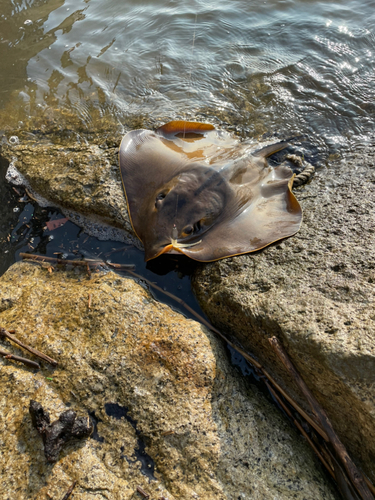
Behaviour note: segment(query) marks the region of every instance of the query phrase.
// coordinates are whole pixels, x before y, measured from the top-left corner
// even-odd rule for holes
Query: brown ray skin
[[[298,202],[291,191],[294,176],[289,168],[280,166],[275,168],[268,167],[266,157],[285,147],[287,143],[278,143],[250,153],[248,143],[241,144],[230,136],[215,130],[212,125],[179,121],[175,121],[162,126],[155,133],[147,130],[135,130],[125,135],[120,147],[119,157],[121,173],[131,221],[134,231],[145,247],[145,260],[150,260],[164,253],[182,253],[195,260],[205,262],[256,251],[297,232],[302,220],[302,212]],[[187,248],[174,248],[171,244],[173,224],[177,226],[177,243],[195,245]],[[191,235],[183,234],[182,229],[196,224],[197,228]],[[160,194],[167,195],[160,200]]]
[[[172,121],[158,128],[157,131],[160,135],[168,136],[166,135],[185,134],[201,134],[207,131],[214,130],[215,128],[213,125],[204,123],[196,122],[188,122],[181,120],[176,121]]]

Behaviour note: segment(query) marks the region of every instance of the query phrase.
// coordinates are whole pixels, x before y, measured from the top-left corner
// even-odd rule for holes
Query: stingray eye
[[[189,225],[185,227],[182,232],[182,236],[187,236],[193,233],[194,229],[195,228],[191,225]]]
[[[156,197],[155,203],[155,207],[157,207],[159,202],[163,201],[165,199],[166,195],[165,193],[159,193]]]

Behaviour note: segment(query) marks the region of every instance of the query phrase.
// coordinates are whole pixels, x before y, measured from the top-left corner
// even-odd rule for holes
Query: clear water
[[[100,130],[108,126],[121,130],[123,125],[150,118],[151,122],[193,117],[218,122],[253,138],[272,133],[282,137],[304,136],[299,150],[317,164],[342,157],[374,138],[375,92],[375,6],[373,0],[269,0],[265,1],[233,0],[226,2],[195,0],[188,2],[172,0],[0,0],[0,131],[7,135],[18,130],[31,132],[54,126],[57,131],[69,126],[79,132]],[[105,244],[81,234],[79,229],[71,223],[53,232],[45,230],[45,221],[62,216],[53,211],[42,210],[27,202],[4,183],[2,171],[0,183],[0,196],[5,201],[0,209],[0,245],[3,255],[1,273],[25,250],[54,255],[59,251],[72,255],[104,254],[119,248],[121,244]],[[153,277],[162,285],[189,296],[189,283],[181,277],[187,270],[164,279]],[[151,278],[154,270],[145,269],[141,252],[130,248],[124,253],[116,253],[117,257],[137,264],[137,270]],[[166,268],[156,269],[162,274]]]
[[[189,2],[173,0],[66,0],[0,0],[0,108],[7,112],[0,123],[13,126],[12,121],[25,122],[43,112],[49,119],[57,109],[74,113],[84,126],[95,129],[106,116],[120,125],[131,116],[145,115],[164,120],[202,112],[209,118],[218,117],[229,124],[242,126],[250,136],[268,133],[306,136],[321,158],[330,154],[342,156],[349,150],[373,136],[375,107],[375,6],[373,0],[341,0],[336,2],[307,0],[269,0],[265,1],[233,0],[226,2],[196,0]]]

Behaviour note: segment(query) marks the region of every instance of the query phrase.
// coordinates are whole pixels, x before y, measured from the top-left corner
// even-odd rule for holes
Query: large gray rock
[[[294,191],[304,210],[304,218],[301,230],[297,235],[255,254],[242,256],[202,266],[196,272],[193,286],[202,307],[215,326],[237,339],[244,348],[252,353],[289,391],[294,392],[295,387],[269,345],[267,338],[276,335],[283,344],[306,382],[329,415],[342,440],[370,477],[375,480],[375,220],[375,170],[373,149],[368,148],[350,160],[334,163],[319,171],[310,184]]]
[[[174,499],[305,499],[318,500],[337,498],[307,446],[275,409],[254,387],[248,387],[228,362],[223,347],[215,336],[198,323],[187,319],[167,306],[156,302],[145,289],[133,281],[114,274],[93,274],[91,279],[84,273],[47,269],[26,262],[13,265],[0,280],[0,324],[7,329],[15,329],[19,338],[58,360],[58,367],[53,369],[44,365],[39,373],[0,357],[0,472],[1,498],[19,500],[61,498],[75,480],[74,498],[85,500],[103,498],[108,500],[142,498],[135,492],[139,486],[154,500],[162,498]],[[93,414],[98,422],[95,439],[67,443],[56,464],[48,464],[44,456],[41,438],[32,426],[28,410],[30,399],[38,400],[50,413],[52,421],[69,408],[81,415]],[[19,355],[19,350],[3,339],[1,346]]]

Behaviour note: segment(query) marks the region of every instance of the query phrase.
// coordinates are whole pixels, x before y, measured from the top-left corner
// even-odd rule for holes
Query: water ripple
[[[171,119],[200,112],[246,129],[251,134],[275,133],[281,135],[303,134],[318,148],[326,154],[343,154],[354,145],[370,136],[373,128],[375,93],[375,78],[373,70],[375,59],[374,9],[371,0],[347,0],[335,3],[313,0],[272,0],[260,3],[237,0],[223,4],[209,0],[184,3],[173,0],[125,0],[108,0],[105,4],[98,0],[51,0],[46,3],[12,0],[0,17],[0,39],[0,116],[13,116],[18,120],[44,109],[65,108],[75,115],[85,128],[96,127],[98,117],[111,116],[120,123],[132,115],[149,115],[157,119]]]

